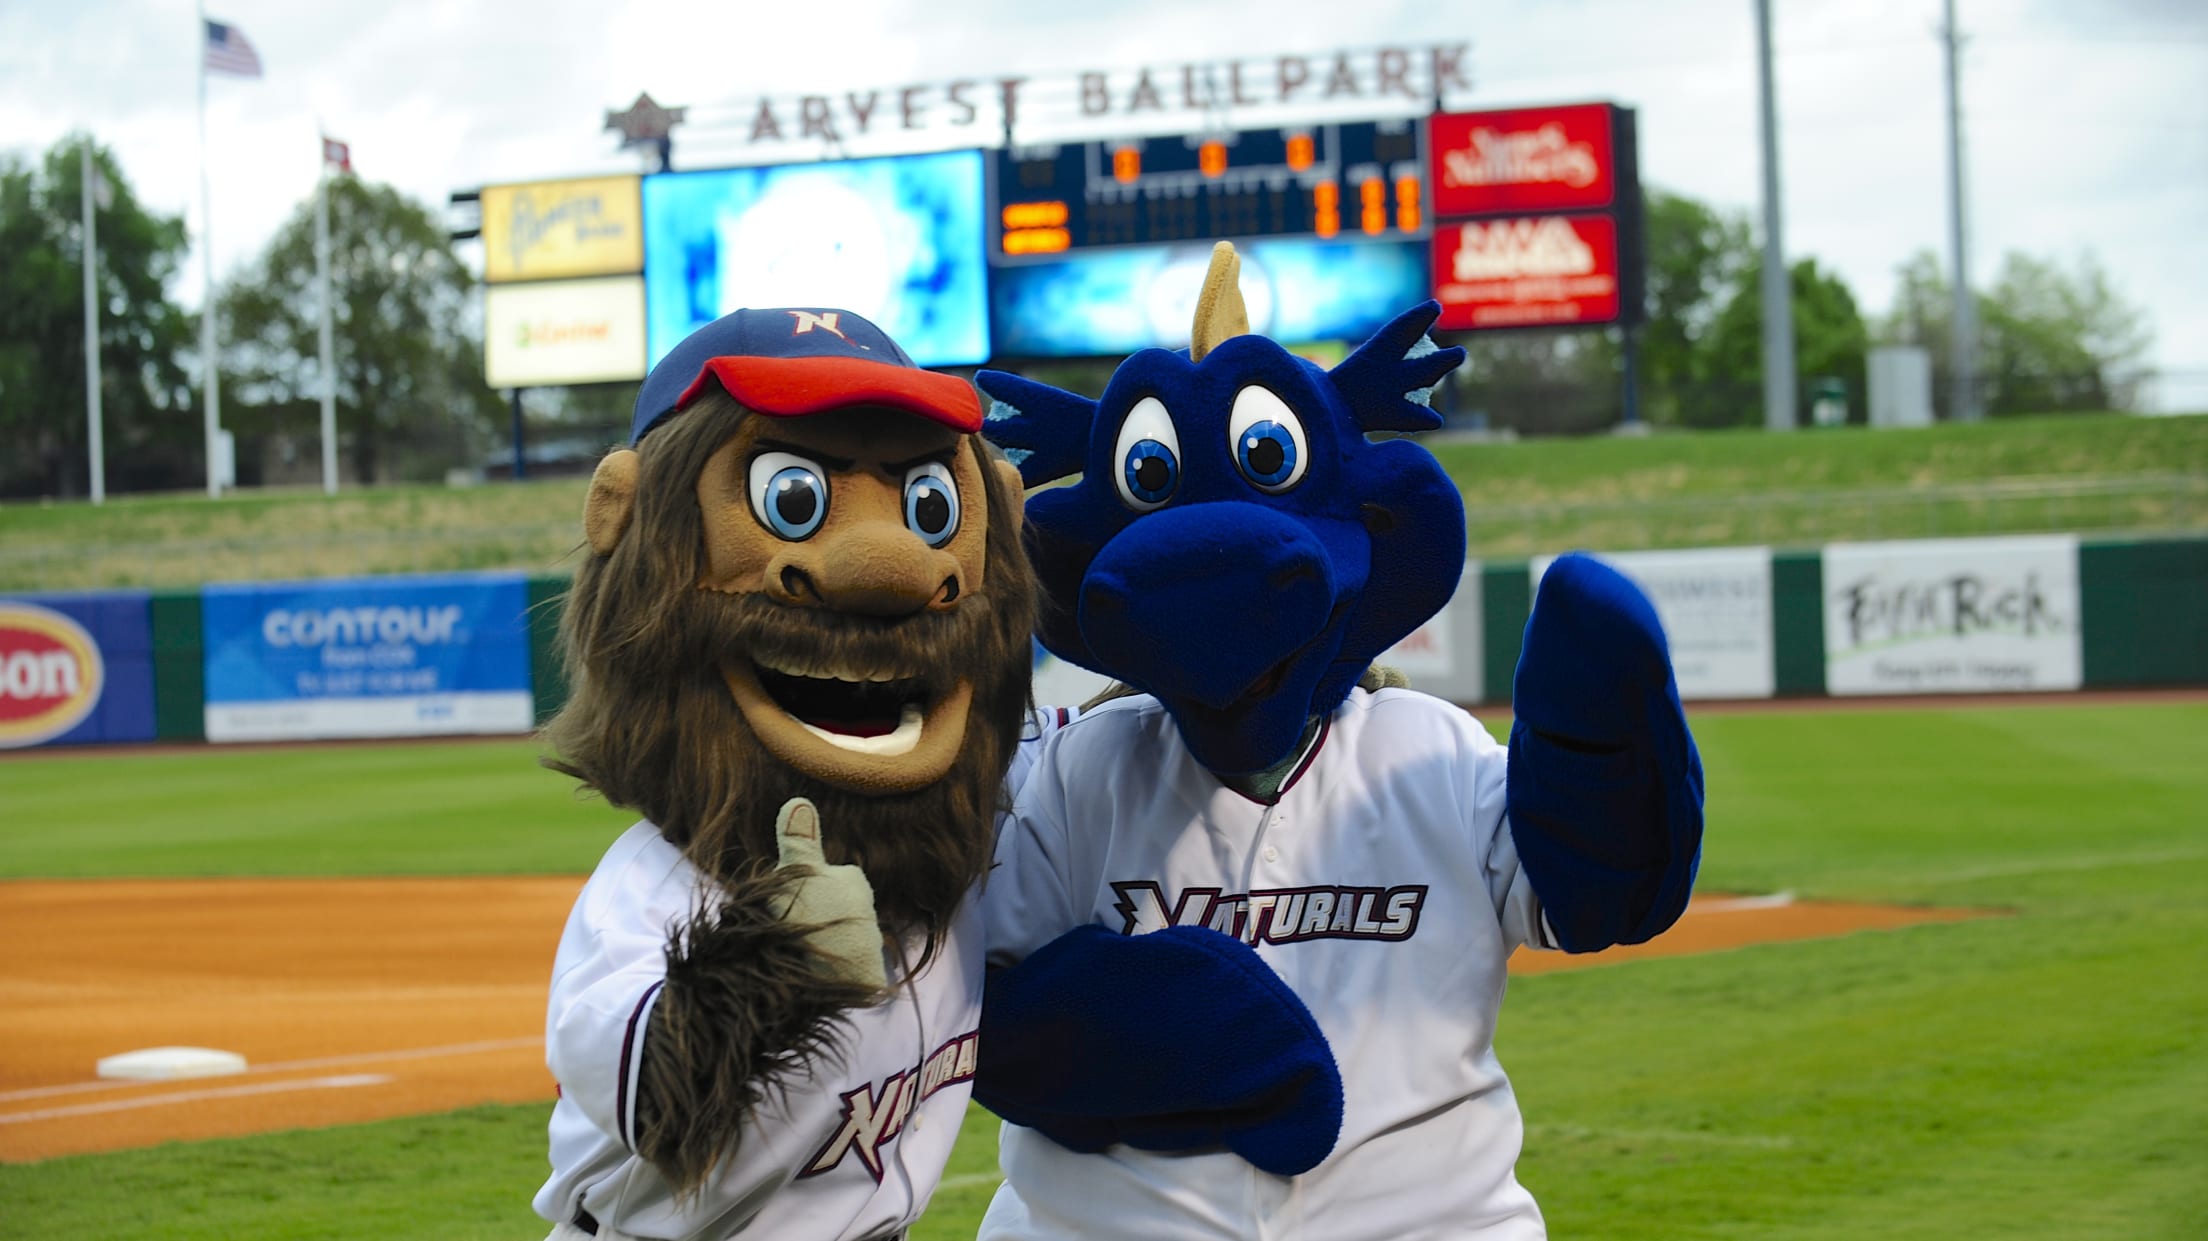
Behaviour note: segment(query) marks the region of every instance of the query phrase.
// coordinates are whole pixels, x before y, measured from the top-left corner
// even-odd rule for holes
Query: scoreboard
[[[1095,247],[1276,236],[1406,238],[1427,237],[1424,119],[1399,119],[1003,149],[993,155],[989,257],[1012,263]]]

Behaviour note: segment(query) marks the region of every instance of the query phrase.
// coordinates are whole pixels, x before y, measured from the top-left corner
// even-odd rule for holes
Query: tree
[[[481,336],[475,318],[473,278],[454,253],[444,226],[425,208],[388,187],[345,175],[333,178],[328,187],[336,370],[336,412],[341,453],[361,482],[441,477],[446,468],[479,461],[504,415],[501,401],[483,380]],[[227,287],[220,302],[228,334],[225,392],[234,394],[239,409],[225,420],[241,435],[240,474],[247,474],[250,448],[268,442],[295,446],[318,440],[321,385],[314,207],[311,199],[291,215],[245,275]]]
[[[0,439],[10,447],[0,458],[0,495],[80,495],[89,483],[85,380],[81,156],[90,138],[73,134],[49,149],[36,167],[12,158],[0,159],[0,394]],[[200,423],[192,414],[194,391],[178,360],[192,342],[195,322],[170,300],[168,290],[188,251],[183,219],[150,213],[139,203],[110,152],[93,144],[94,163],[109,188],[108,204],[97,212],[102,416],[108,483],[114,490],[187,486],[203,477]]]
[[[1789,268],[1790,296],[1797,374],[1803,384],[1825,377],[1837,377],[1847,385],[1853,421],[1863,421],[1866,410],[1866,361],[1869,333],[1850,291],[1836,275],[1820,270],[1813,259],[1802,259]],[[1725,375],[1760,395],[1763,381],[1761,262],[1758,258],[1739,273],[1738,284],[1707,337],[1706,358],[1712,374]],[[1702,425],[1761,425],[1763,414],[1759,400],[1736,403],[1727,422]],[[1795,410],[1798,421],[1806,403],[1797,390]]]
[[[1752,309],[1757,258],[1748,218],[1652,187],[1645,197],[1646,320],[1637,330],[1638,384],[1642,417],[1653,425],[1734,426],[1760,420],[1760,364],[1747,366],[1717,339],[1721,320],[1747,289]],[[1487,412],[1493,423],[1535,433],[1600,430],[1621,417],[1620,338],[1616,331],[1599,334],[1567,329],[1468,335],[1457,339],[1472,355],[1451,396],[1458,406]]]
[[[1611,333],[1574,329],[1474,333],[1456,339],[1467,351],[1467,360],[1450,381],[1450,391],[1436,396],[1459,416],[1469,412],[1484,415],[1488,425],[1533,434],[1584,434],[1607,429],[1619,420],[1622,391],[1618,347]]]
[[[2016,251],[2007,253],[1991,290],[1974,294],[1979,331],[1977,367],[1980,403],[1989,415],[2132,408],[2137,403],[2142,360],[2152,340],[2142,311],[2122,299],[2090,252],[2081,254],[2072,270]],[[1900,267],[1894,312],[1879,327],[1882,342],[1925,347],[1933,361],[1935,406],[1946,414],[1952,372],[1950,327],[1952,296],[1937,258],[1922,251]]]
[[[1721,212],[1695,200],[1652,188],[1645,199],[1645,234],[1647,261],[1647,322],[1640,332],[1640,365],[1646,418],[1657,424],[1724,425],[1737,421],[1736,411],[1754,400],[1754,386],[1715,368],[1706,345],[1722,310],[1735,296],[1745,274],[1754,269],[1756,254],[1746,215]]]

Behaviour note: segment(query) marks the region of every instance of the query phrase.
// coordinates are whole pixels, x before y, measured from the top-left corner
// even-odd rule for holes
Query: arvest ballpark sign
[[[759,99],[749,115],[749,143],[812,140],[835,142],[889,130],[954,130],[983,125],[1007,131],[1024,119],[1120,119],[1139,124],[1182,112],[1201,124],[1225,111],[1363,102],[1434,106],[1449,90],[1470,91],[1468,42],[1415,46],[1389,46],[1323,55],[1300,55],[1141,67],[1131,71],[1082,71],[1075,76],[1071,110],[1062,107],[1067,93],[1019,75]],[[1045,102],[1063,116],[1036,116]]]

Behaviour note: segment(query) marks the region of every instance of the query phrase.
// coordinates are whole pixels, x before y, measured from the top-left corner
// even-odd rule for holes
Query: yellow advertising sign
[[[480,198],[488,280],[492,282],[639,272],[643,266],[640,177],[630,175],[485,187]]]

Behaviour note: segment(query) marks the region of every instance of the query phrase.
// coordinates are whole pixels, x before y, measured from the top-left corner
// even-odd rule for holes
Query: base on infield
[[[242,1074],[247,1068],[245,1057],[235,1052],[200,1047],[168,1046],[136,1050],[102,1058],[96,1062],[97,1076],[104,1079],[160,1081]]]

